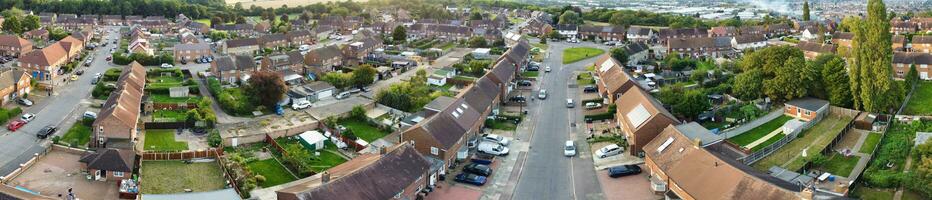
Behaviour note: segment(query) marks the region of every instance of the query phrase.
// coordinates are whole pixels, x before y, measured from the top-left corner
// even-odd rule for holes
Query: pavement
[[[549,73],[541,73],[536,88],[541,89],[547,89],[550,95],[546,100],[530,102],[527,108],[531,110],[529,120],[531,129],[527,131],[518,130],[516,138],[530,142],[530,146],[527,151],[518,151],[517,153],[527,153],[527,158],[520,171],[516,189],[511,197],[501,197],[506,199],[603,199],[604,195],[598,181],[594,179],[596,175],[591,156],[584,154],[574,157],[566,157],[562,154],[564,142],[569,139],[576,140],[577,149],[590,149],[585,141],[586,135],[583,128],[579,128],[582,124],[582,117],[580,108],[567,109],[565,103],[567,97],[574,98],[577,103],[580,91],[576,86],[573,71],[584,71],[584,66],[591,65],[596,58],[591,58],[563,66],[561,53],[566,48],[582,46],[590,46],[608,50],[605,46],[586,42],[575,44],[554,41],[549,43],[548,55],[542,65],[551,67],[553,71]]]
[[[59,131],[54,135],[63,135],[68,127],[61,126],[69,116],[80,114],[78,108],[83,104],[90,104],[86,99],[89,97],[94,85],[90,84],[93,74],[98,73],[103,74],[107,69],[116,67],[105,60],[110,48],[97,48],[91,55],[94,59],[90,67],[80,67],[86,71],[77,81],[69,81],[56,87],[52,95],[44,100],[38,101],[31,107],[24,107],[24,113],[33,113],[37,115],[36,119],[15,132],[11,132],[5,129],[0,130],[0,139],[3,143],[0,147],[0,175],[8,174],[30,159],[34,153],[42,152],[50,145],[51,141],[37,139],[35,135],[40,129],[47,125],[58,125]],[[46,91],[34,89],[29,96],[37,95],[41,96],[48,95]],[[119,38],[118,34],[108,34],[103,37],[107,40]],[[67,74],[62,77],[71,76]]]
[[[644,172],[636,175],[627,176],[615,178],[608,177],[606,170],[599,171],[597,178],[600,183],[605,194],[606,200],[638,200],[659,199],[663,199],[663,196],[655,194],[649,189],[650,187],[649,173],[646,172],[646,166],[642,165],[639,165]]]

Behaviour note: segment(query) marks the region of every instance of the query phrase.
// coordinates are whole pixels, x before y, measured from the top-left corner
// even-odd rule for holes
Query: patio
[[[73,189],[76,196],[81,199],[118,199],[119,193],[115,182],[105,182],[88,180],[83,171],[78,161],[81,155],[58,151],[53,150],[39,160],[36,164],[29,168],[23,173],[11,181],[9,185],[16,187],[22,187],[40,194],[55,197],[59,195],[66,195],[69,188]]]

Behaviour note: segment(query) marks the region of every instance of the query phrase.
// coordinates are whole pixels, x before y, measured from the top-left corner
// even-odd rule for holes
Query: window
[[[439,155],[439,149],[435,147],[432,147],[430,148],[431,154],[435,155]]]
[[[120,172],[114,171],[113,174],[114,177],[122,177],[124,176],[124,172]]]
[[[806,115],[810,115],[811,114],[810,111],[806,111],[805,113]]]

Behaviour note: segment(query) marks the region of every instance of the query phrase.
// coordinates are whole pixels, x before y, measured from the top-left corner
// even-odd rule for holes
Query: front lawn
[[[181,151],[188,150],[188,146],[187,142],[175,140],[175,130],[167,129],[154,129],[152,130],[146,130],[145,134],[144,143],[144,150],[149,151]]]
[[[851,172],[857,164],[860,158],[859,156],[855,156],[845,157],[844,155],[837,153],[832,153],[829,155],[827,155],[828,159],[822,165],[821,169],[829,173],[845,177],[849,176]]]
[[[567,64],[576,62],[581,60],[598,56],[604,53],[605,51],[601,49],[589,47],[575,47],[569,48],[564,50],[563,55],[563,64]]]
[[[491,129],[504,130],[509,130],[511,131],[516,130],[517,125],[513,122],[515,121],[510,121],[506,119],[486,119],[485,126]]]
[[[526,71],[522,73],[522,77],[538,77],[539,75],[539,71]]]
[[[583,86],[587,85],[591,85],[595,83],[595,81],[593,77],[590,73],[582,73],[578,75],[576,80],[578,85]]]
[[[911,115],[928,115],[932,114],[932,82],[925,81],[921,82],[918,82],[914,92],[909,100],[905,109],[904,113]]]
[[[226,184],[221,167],[215,162],[199,162],[188,164],[181,161],[143,161],[140,170],[140,189],[142,194],[163,194],[180,193],[185,192],[185,189],[190,189],[194,192],[201,192],[212,191],[224,188]]]
[[[71,128],[69,128],[67,132],[63,135],[59,141],[63,143],[67,143],[71,145],[78,146],[85,146],[89,142],[91,133],[92,132],[91,127],[87,126],[88,125],[83,124],[81,120],[77,120]]]
[[[829,145],[832,141],[845,127],[852,119],[851,117],[826,116],[819,122],[812,127],[800,133],[798,137],[781,148],[772,154],[754,163],[753,167],[764,172],[772,166],[780,166],[791,171],[796,171],[802,168],[807,162],[808,158],[800,156],[804,150],[810,155],[820,152]]]
[[[366,121],[355,119],[345,119],[338,123],[344,126],[354,135],[358,138],[366,141],[371,142],[381,138],[391,133],[381,129],[377,127]]]
[[[151,116],[155,119],[160,119],[160,118],[173,120],[176,122],[183,122],[187,120],[187,115],[184,111],[174,110],[156,110]]]
[[[275,159],[273,158],[263,160],[259,161],[254,161],[247,164],[248,167],[254,172],[266,178],[265,182],[260,182],[259,186],[266,188],[286,183],[297,180],[297,177],[288,172],[286,168]]]
[[[728,139],[730,141],[741,146],[745,146],[763,137],[777,129],[782,127],[783,124],[793,118],[785,115],[781,115],[781,116],[765,123],[755,128],[743,133],[742,134]]]
[[[153,102],[160,103],[195,103],[200,101],[200,97],[196,96],[192,96],[176,98],[170,97],[169,95],[165,94],[151,94],[147,97]]]
[[[871,154],[876,147],[883,135],[879,133],[877,133],[871,132],[864,141],[859,151],[860,153]]]

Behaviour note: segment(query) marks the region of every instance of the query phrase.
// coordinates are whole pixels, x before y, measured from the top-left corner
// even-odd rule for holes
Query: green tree
[[[762,96],[763,80],[764,82],[762,70],[758,69],[752,69],[739,74],[735,77],[735,81],[733,91],[737,98],[744,100],[752,100],[760,98]]]
[[[707,95],[700,90],[687,90],[683,95],[683,99],[674,105],[673,112],[690,119],[694,119],[700,114],[705,111],[712,107],[709,101]]]
[[[321,80],[329,83],[335,87],[339,89],[343,89],[352,85],[352,74],[350,73],[333,72],[329,72],[324,75],[321,79]]]
[[[810,10],[808,0],[804,2],[802,10],[803,14],[802,15],[802,20],[805,21],[809,21],[810,19]]]
[[[27,15],[21,22],[24,32],[29,31],[35,30],[41,27],[41,23],[39,17],[35,15]]]
[[[352,79],[353,85],[357,87],[361,87],[369,85],[373,83],[377,72],[372,66],[367,64],[360,65],[358,69],[354,70],[351,77]]]
[[[684,89],[681,84],[674,84],[672,85],[668,85],[661,87],[660,93],[658,95],[658,100],[662,103],[666,105],[675,105],[683,100],[683,95]]]
[[[392,33],[392,37],[393,41],[397,44],[406,41],[407,37],[406,29],[403,25],[399,25],[394,29]]]
[[[778,68],[773,78],[765,80],[763,90],[765,95],[778,102],[783,102],[805,96],[808,92],[808,86],[802,85],[812,81],[812,77],[811,77],[805,73],[806,63],[802,58],[793,57],[785,62],[784,67]]]
[[[689,78],[692,81],[694,81],[701,86],[707,78],[708,76],[708,71],[703,69],[696,69],[698,70],[693,70],[692,73]]]
[[[246,24],[246,18],[242,16],[237,16],[235,20],[235,23],[238,24]]]
[[[488,44],[485,38],[477,36],[474,36],[469,39],[467,43],[470,48],[484,48],[488,47]]]
[[[845,68],[845,61],[840,57],[834,56],[823,65],[821,73],[824,89],[827,93],[830,104],[842,107],[851,107],[852,99],[848,74]]]
[[[547,38],[548,34],[541,34],[539,37],[540,43],[543,44],[547,44]]]
[[[217,16],[210,18],[211,27],[215,27],[219,25],[223,24],[223,19]]]
[[[910,67],[909,71],[907,73],[904,78],[905,80],[906,85],[908,88],[906,89],[910,89],[915,86],[914,85],[914,84],[919,81],[919,77],[918,72],[916,68],[915,64],[911,64]]]
[[[577,24],[581,21],[580,17],[578,13],[571,10],[567,10],[560,15],[559,18],[558,24]]]
[[[290,22],[290,18],[288,14],[282,14],[280,17],[281,24],[282,23],[286,23]]]
[[[894,84],[891,67],[892,57],[891,36],[889,32],[890,26],[884,3],[880,0],[868,0],[867,18],[855,28],[853,42],[853,59],[850,60],[852,64],[849,68],[851,76],[851,83],[854,107],[863,111],[887,113],[898,104],[897,100],[902,98],[901,88]]]
[[[851,32],[855,30],[860,22],[861,18],[854,16],[846,16],[842,21],[839,27],[840,30],[844,32]]]
[[[612,48],[610,51],[612,58],[613,58],[623,64],[624,64],[628,63],[629,59],[629,56],[627,52],[624,48]]]
[[[21,20],[19,20],[19,16],[12,16],[10,17],[5,19],[2,24],[2,30],[12,33],[17,34],[21,34],[25,31],[21,23]]]
[[[267,108],[272,108],[276,106],[278,102],[280,102],[284,96],[287,88],[280,74],[275,72],[265,71],[253,72],[248,82],[249,82],[247,90],[251,97],[255,98],[259,104],[264,106]]]

